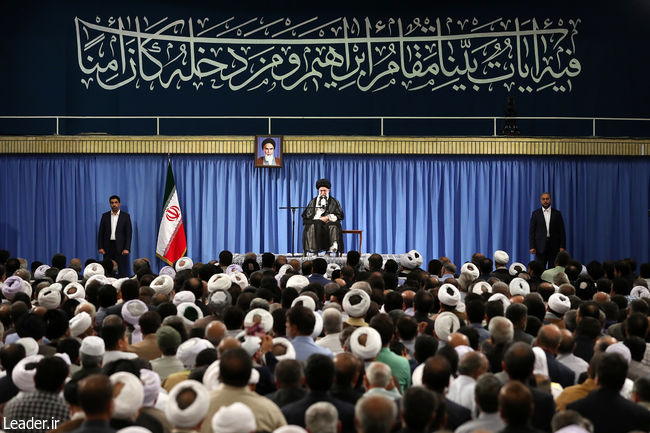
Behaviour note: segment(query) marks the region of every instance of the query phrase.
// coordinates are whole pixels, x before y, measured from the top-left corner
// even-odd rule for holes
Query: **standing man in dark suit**
[[[104,213],[101,218],[98,233],[98,252],[104,255],[104,259],[108,258],[117,262],[118,266],[118,276],[121,277],[129,276],[129,257],[132,234],[132,228],[129,214],[120,210],[120,199],[118,195],[114,195],[109,198],[111,211]]]
[[[566,238],[564,222],[561,214],[558,210],[551,208],[551,195],[547,192],[543,192],[540,199],[543,208],[533,211],[530,222],[529,237],[530,253],[535,255],[536,259],[545,264],[549,268],[555,266],[555,259],[558,252],[566,250]]]

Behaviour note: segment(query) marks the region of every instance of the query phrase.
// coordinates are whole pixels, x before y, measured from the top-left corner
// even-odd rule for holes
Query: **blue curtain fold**
[[[249,155],[180,155],[171,157],[188,240],[188,254],[196,261],[214,260],[221,250],[287,253],[291,251],[291,213],[280,206],[305,206],[316,193],[315,180],[326,176],[332,183],[331,194],[341,202],[345,213],[343,229],[363,229],[363,252],[402,253],[416,248],[427,260],[445,255],[459,265],[477,251],[490,256],[496,248],[508,251],[512,259],[526,263],[532,259],[528,251],[528,227],[531,211],[538,206],[541,191],[551,192],[554,206],[562,211],[567,229],[567,249],[582,262],[634,256],[640,262],[650,260],[649,234],[650,182],[650,162],[647,158],[597,157],[448,156],[286,155],[281,169],[257,169]],[[0,218],[0,248],[8,249],[15,256],[47,262],[59,251],[70,257],[97,258],[96,233],[101,213],[108,210],[108,197],[114,193],[121,197],[123,210],[130,213],[134,225],[131,259],[144,256],[154,258],[163,194],[167,156],[155,155],[1,155],[0,168],[3,196]],[[302,252],[302,220],[296,211],[295,251]],[[358,238],[346,234],[345,249],[357,248]]]

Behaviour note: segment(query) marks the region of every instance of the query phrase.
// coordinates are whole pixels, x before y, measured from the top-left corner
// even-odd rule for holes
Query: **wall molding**
[[[284,153],[291,154],[427,154],[523,155],[648,156],[650,148],[650,140],[634,139],[514,137],[390,137],[368,136],[284,136]],[[255,147],[255,136],[125,136],[79,135],[75,136],[0,136],[0,152],[6,154],[178,154],[253,154]]]

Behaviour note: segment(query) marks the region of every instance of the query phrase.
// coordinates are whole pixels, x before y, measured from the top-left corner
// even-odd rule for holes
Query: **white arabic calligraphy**
[[[239,23],[232,16],[204,30],[210,18],[170,21],[167,16],[150,25],[147,17],[110,17],[105,26],[99,16],[92,22],[75,17],[79,69],[85,75],[80,81],[86,89],[95,84],[106,90],[114,90],[133,82],[136,88],[146,86],[153,91],[156,87],[181,89],[188,81],[198,91],[208,78],[207,88],[219,89],[225,86],[232,91],[263,89],[269,91],[279,88],[289,91],[300,88],[304,91],[327,89],[341,91],[352,86],[363,92],[376,92],[396,85],[406,91],[434,91],[448,87],[456,91],[492,89],[500,83],[509,91],[514,88],[521,92],[551,90],[561,92],[572,91],[571,79],[581,73],[581,64],[575,56],[575,37],[580,19],[559,20],[555,23],[547,18],[540,27],[536,19],[498,19],[481,24],[477,18],[470,20],[415,18],[407,22],[399,18],[390,18],[385,21],[342,17],[322,23],[317,16],[295,24],[288,18],[265,23],[265,17],[246,18]]]

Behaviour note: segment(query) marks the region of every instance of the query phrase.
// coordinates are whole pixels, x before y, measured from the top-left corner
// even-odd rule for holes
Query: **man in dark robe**
[[[330,253],[334,253],[343,249],[342,232],[340,221],[345,217],[340,204],[335,198],[330,196],[331,183],[326,179],[319,179],[316,184],[318,195],[311,200],[302,214],[304,227],[303,238],[303,250],[309,254],[324,250]]]

